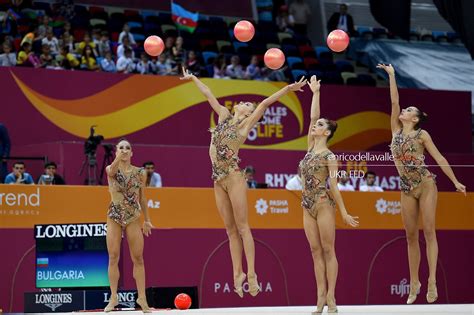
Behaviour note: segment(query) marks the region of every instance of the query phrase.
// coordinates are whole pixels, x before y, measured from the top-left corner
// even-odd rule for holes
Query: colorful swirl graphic
[[[93,95],[70,100],[53,98],[42,94],[30,87],[12,72],[10,72],[19,88],[32,105],[47,119],[63,130],[78,137],[87,138],[90,125],[98,125],[97,132],[101,134],[107,139],[128,135],[158,123],[167,118],[206,101],[205,97],[197,91],[194,83],[180,80],[176,77],[161,78],[150,76],[133,75]],[[335,149],[342,147],[346,150],[355,149],[366,149],[378,144],[385,142],[390,138],[390,124],[388,115],[381,112],[361,112],[338,119],[339,128],[331,142],[331,147]],[[202,79],[204,83],[209,86],[217,98],[244,95],[252,95],[265,96],[273,94],[282,87],[284,83]],[[306,136],[304,128],[303,111],[298,97],[292,92],[281,98],[279,102],[288,108],[297,119],[300,137],[295,139],[269,145],[259,145],[245,144],[244,148],[257,149],[306,150]]]

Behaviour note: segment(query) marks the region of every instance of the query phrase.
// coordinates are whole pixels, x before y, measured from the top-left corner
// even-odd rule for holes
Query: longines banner
[[[90,225],[87,230],[71,227],[69,223],[91,223],[104,222],[110,198],[106,187],[78,186],[46,186],[0,185],[0,228],[36,228],[35,234],[37,238],[64,233],[97,233],[102,236],[105,231],[104,225]],[[223,224],[215,205],[213,188],[163,188],[146,190],[147,203],[155,228],[222,228]],[[302,229],[301,193],[292,191],[270,190],[248,190],[248,204],[250,224],[253,228],[270,229]],[[400,192],[369,193],[363,192],[342,192],[346,207],[352,214],[360,217],[360,229],[402,229]],[[438,229],[455,230],[465,230],[474,229],[474,193],[470,193],[466,196],[460,193],[450,193],[440,192],[438,199],[437,216],[436,220]],[[348,229],[337,215],[337,228]]]
[[[81,290],[75,290],[73,291],[39,292],[29,293],[25,293],[24,298],[24,311],[30,313],[69,312],[84,310],[88,310],[103,309],[110,301],[110,290],[89,290],[85,291]],[[118,304],[117,308],[125,308],[132,309],[136,307],[137,291],[118,291]]]
[[[2,93],[2,121],[11,131],[12,142],[18,145],[73,140],[83,140],[88,137],[91,125],[97,125],[96,132],[109,141],[125,136],[134,143],[195,146],[208,146],[210,137],[208,129],[216,124],[216,120],[205,98],[191,81],[182,81],[177,77],[169,77],[81,72],[24,69],[1,67],[0,72],[0,84],[6,93]],[[388,89],[323,85],[321,91],[321,115],[338,121],[339,129],[330,143],[332,150],[376,150],[385,151],[391,138],[390,125],[390,102]],[[402,89],[399,94],[403,106],[416,105],[430,115],[425,127],[430,132],[441,152],[471,153],[471,100],[469,92],[458,92]],[[312,93],[306,86],[303,93],[289,93],[266,111],[262,122],[250,132],[244,148],[257,149],[305,150]],[[231,80],[203,79],[222,104],[230,108],[241,100],[258,103],[284,86],[284,83]],[[456,136],[448,136],[443,128],[438,127],[445,122],[446,104],[449,104],[451,120],[456,122]],[[33,124],[34,132],[25,126],[25,116]]]

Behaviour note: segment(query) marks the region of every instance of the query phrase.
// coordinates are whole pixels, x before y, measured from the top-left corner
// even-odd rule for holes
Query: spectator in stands
[[[330,32],[336,29],[341,29],[348,33],[349,35],[353,35],[355,33],[353,17],[349,14],[347,13],[348,11],[348,6],[345,4],[341,4],[339,8],[339,12],[337,12],[333,13],[329,20],[327,24],[328,32]]]
[[[97,56],[96,45],[91,39],[91,37],[89,33],[85,33],[83,39],[83,41],[78,45],[77,52],[79,55],[83,55],[84,51],[86,46],[88,46],[92,49],[95,56]]]
[[[101,40],[101,33],[100,29],[93,29],[92,34],[92,40],[95,44],[97,48]]]
[[[159,173],[155,172],[155,166],[154,162],[150,161],[143,163],[143,166],[145,169],[147,175],[146,186],[149,187],[162,187],[162,181],[161,177]]]
[[[277,70],[272,70],[266,67],[263,67],[261,71],[262,75],[264,78],[264,80],[277,81],[282,81],[286,82],[289,80],[286,77],[284,72],[285,72],[287,68],[286,66],[282,68]]]
[[[219,54],[215,59],[213,68],[214,72],[213,78],[218,78],[230,79],[230,77],[226,76],[226,69],[227,65],[226,64],[225,57],[223,54]]]
[[[241,65],[240,64],[240,60],[239,56],[235,55],[231,57],[231,64],[226,67],[226,75],[233,79],[243,79],[244,75],[244,73]]]
[[[124,51],[127,49],[131,50],[131,58],[134,59],[135,59],[135,54],[133,48],[130,44],[130,39],[129,41],[128,37],[125,37],[120,45],[118,46],[117,51],[117,58],[124,56]]]
[[[44,15],[41,19],[41,23],[38,28],[37,34],[36,35],[35,40],[41,40],[45,37],[48,30],[49,28],[50,30],[50,21],[51,21],[48,15]]]
[[[56,174],[57,170],[57,166],[55,162],[49,162],[45,164],[44,169],[44,174],[39,177],[38,184],[41,185],[64,185],[66,184],[64,180],[60,175]]]
[[[163,52],[163,53],[167,55],[167,57],[171,59],[173,62],[173,51],[174,43],[175,39],[172,37],[170,36],[165,39],[165,48]]]
[[[297,190],[301,191],[303,189],[302,184],[302,182],[300,169],[298,166],[297,174],[292,177],[287,183],[285,187],[288,190]]]
[[[380,186],[376,185],[375,184],[376,176],[375,172],[371,171],[367,171],[365,174],[364,178],[366,183],[359,186],[359,191],[366,192],[383,192],[383,190]]]
[[[307,24],[311,15],[311,11],[309,5],[303,0],[296,0],[291,3],[289,9],[290,13],[293,17],[294,21],[294,31],[297,33],[307,35]]]
[[[16,54],[12,51],[12,47],[10,42],[5,41],[2,46],[3,50],[3,52],[0,56],[0,66],[15,66],[16,64]]]
[[[85,46],[83,50],[83,52],[81,60],[81,64],[80,68],[83,70],[93,71],[97,71],[99,70],[99,66],[97,65],[96,56],[91,46]]]
[[[71,24],[68,20],[66,21],[65,21],[63,26],[63,30],[62,34],[67,33],[71,34],[72,33],[72,29]]]
[[[102,31],[101,35],[100,36],[100,40],[97,45],[98,46],[98,50],[99,56],[104,57],[105,57],[107,52],[111,52],[111,44],[109,39],[109,35],[107,31]]]
[[[13,166],[13,171],[5,177],[5,184],[34,184],[33,178],[30,174],[25,172],[26,168],[25,163],[20,161],[21,162],[15,162]]]
[[[29,57],[34,54],[31,51],[31,43],[27,41],[26,41],[22,44],[20,52],[18,53],[17,60],[17,65],[21,66],[32,67],[33,67],[33,64],[30,62]]]
[[[75,69],[79,68],[80,64],[79,60],[78,60],[74,54],[70,53],[69,46],[64,46],[60,48],[60,52],[56,57],[56,59],[58,66],[64,69]]]
[[[140,61],[137,63],[136,67],[136,71],[141,74],[154,74],[155,72],[155,66],[152,61],[149,60],[148,55],[144,52],[142,52],[140,57]]]
[[[112,55],[111,51],[107,51],[109,52],[106,52],[105,57],[101,62],[101,67],[103,71],[108,72],[117,72],[116,64],[115,63],[112,57]]]
[[[41,67],[42,67],[50,69],[54,69],[58,68],[58,65],[56,59],[51,55],[50,50],[50,46],[47,44],[43,44],[42,47],[42,54],[40,55]]]
[[[254,80],[261,80],[263,79],[261,73],[260,67],[258,65],[259,61],[257,56],[253,55],[255,56],[252,56],[250,64],[247,67],[244,76],[245,79]]]
[[[42,45],[48,45],[50,49],[50,53],[54,58],[59,52],[59,43],[57,38],[55,37],[54,36],[52,29],[53,28],[49,28],[46,32],[46,38],[45,36],[42,40]]]
[[[130,28],[128,24],[126,22],[123,27],[123,29],[119,36],[118,42],[121,44],[123,43],[124,38],[128,38],[129,42],[129,44],[133,45],[137,45],[135,41],[132,33],[130,33]]]
[[[6,158],[10,158],[10,153],[11,143],[7,128],[2,124],[0,122],[0,183],[4,183],[4,179],[7,174],[7,162]]]
[[[248,187],[249,188],[255,189],[258,186],[256,181],[254,178],[254,176],[256,172],[253,166],[249,165],[245,167],[245,176]]]
[[[74,1],[70,0],[68,1],[61,1],[61,3],[59,9],[59,16],[63,17],[64,19],[68,21],[72,20],[75,16],[74,5]]]
[[[156,70],[158,75],[170,75],[172,71],[172,65],[170,60],[165,54],[161,54],[158,58],[156,65]]]
[[[194,51],[192,50],[188,52],[188,57],[185,63],[185,67],[191,72],[194,74],[200,74],[201,68],[201,66]]]
[[[355,191],[354,187],[350,182],[349,178],[346,173],[343,173],[339,180],[338,184],[337,184],[339,191]]]
[[[185,51],[183,47],[183,43],[184,43],[183,37],[179,36],[178,36],[172,48],[173,61],[176,65],[181,66],[183,63],[185,59],[186,55],[185,56]]]
[[[279,30],[279,31],[284,32],[293,33],[293,27],[295,22],[293,16],[289,14],[288,7],[287,5],[282,5],[279,10],[278,14],[276,18],[276,23]]]
[[[117,72],[124,73],[133,73],[135,69],[135,64],[132,58],[132,51],[130,48],[126,48],[123,56],[117,59]]]
[[[68,32],[66,32],[62,34],[60,39],[59,42],[59,47],[68,47],[68,51],[71,53],[75,51],[74,41],[74,37]]]

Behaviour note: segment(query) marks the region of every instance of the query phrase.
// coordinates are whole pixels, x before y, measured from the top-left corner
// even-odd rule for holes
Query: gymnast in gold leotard
[[[303,186],[302,199],[304,230],[311,249],[317,286],[317,310],[313,313],[321,313],[327,304],[329,313],[337,312],[335,296],[335,291],[338,269],[338,265],[335,253],[335,216],[336,210],[335,205],[337,204],[344,222],[353,227],[358,226],[358,217],[354,217],[348,214],[341,195],[338,189],[336,176],[331,174],[337,174],[338,164],[334,155],[327,147],[327,142],[334,134],[337,128],[336,122],[320,117],[320,83],[315,76],[312,76],[309,85],[313,93],[311,109],[311,120],[308,132],[308,151],[299,165]],[[329,189],[326,187],[329,182]]]
[[[144,241],[143,234],[147,236],[151,234],[152,225],[148,214],[146,198],[143,191],[146,181],[146,174],[143,169],[131,165],[132,148],[130,143],[126,140],[122,140],[117,144],[116,151],[116,156],[113,162],[106,168],[111,198],[107,216],[107,247],[109,255],[109,265],[108,269],[111,294],[110,300],[104,311],[109,312],[113,310],[118,304],[118,299],[117,292],[118,288],[119,272],[118,264],[119,260],[122,236],[122,232],[125,231],[130,250],[131,257],[133,262],[133,275],[135,279],[138,293],[137,303],[141,306],[143,312],[149,313],[151,310],[147,303],[145,292],[145,271],[143,257],[143,253]],[[140,225],[139,218],[143,212],[145,220],[143,227]]]
[[[207,86],[187,70],[183,69],[183,79],[193,81],[207,100],[219,118],[217,126],[211,130],[211,141],[209,153],[212,165],[212,176],[217,207],[226,229],[228,237],[233,268],[234,290],[239,296],[243,298],[243,283],[248,277],[249,293],[255,297],[260,291],[255,270],[255,249],[254,242],[248,221],[247,186],[245,179],[239,167],[238,151],[250,132],[264,114],[266,109],[280,98],[290,92],[299,91],[306,84],[306,80],[302,79],[298,82],[286,86],[279,90],[275,90],[274,94],[264,100],[257,106],[249,102],[241,102],[233,107],[233,114],[225,107],[220,104]],[[247,275],[243,272],[242,261],[242,251],[244,251],[247,263]]]
[[[423,227],[427,250],[427,256],[429,271],[428,285],[426,299],[429,304],[436,301],[438,297],[436,282],[436,275],[438,255],[438,247],[435,226],[437,195],[438,191],[435,181],[435,175],[430,172],[424,162],[424,150],[428,151],[436,162],[453,183],[457,191],[466,193],[466,187],[457,180],[448,162],[436,147],[427,131],[420,129],[420,125],[428,116],[413,105],[400,111],[399,98],[394,69],[391,65],[380,64],[376,67],[384,70],[388,75],[390,84],[391,108],[391,123],[392,137],[391,149],[395,164],[400,176],[401,196],[401,211],[403,222],[405,228],[408,247],[408,255],[410,274],[410,292],[406,304],[412,304],[416,299],[421,286],[418,273],[420,257],[418,222],[420,212],[422,216]]]

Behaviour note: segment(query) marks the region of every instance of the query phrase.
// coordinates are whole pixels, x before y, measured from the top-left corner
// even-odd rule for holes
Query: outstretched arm
[[[391,64],[387,65],[382,64],[378,64],[377,67],[386,71],[389,78],[390,92],[392,108],[391,113],[391,129],[393,133],[397,132],[402,127],[399,119],[400,112],[399,97],[397,85],[395,77],[395,73],[394,69]]]
[[[330,190],[336,202],[341,213],[342,218],[345,223],[346,224],[353,227],[357,227],[359,224],[357,216],[352,216],[348,214],[346,209],[341,195],[337,185],[336,175],[330,176],[329,178],[330,184]],[[338,164],[335,158],[328,157],[328,164],[329,174],[333,174],[337,174],[338,168]]]
[[[221,105],[216,98],[212,93],[211,90],[194,75],[183,67],[183,75],[180,80],[192,80],[197,86],[201,92],[207,99],[209,103],[213,109],[218,115],[219,117],[223,116],[227,116],[230,113],[228,109]]]
[[[310,119],[310,125],[309,125],[307,141],[308,145],[308,149],[312,147],[314,142],[314,138],[310,136],[310,132],[312,127],[316,124],[316,122],[320,117],[320,82],[315,75],[313,75],[308,83],[313,93],[311,106]]]
[[[428,132],[423,130],[421,134],[421,139],[423,142],[423,144],[429,153],[440,167],[447,177],[452,181],[455,186],[457,191],[464,193],[466,196],[466,187],[458,181],[452,169],[447,160],[439,151],[433,142],[431,137]]]
[[[299,81],[284,87],[272,95],[262,101],[257,107],[254,111],[249,117],[246,123],[248,129],[251,129],[263,116],[265,112],[268,107],[290,91],[303,91],[302,88],[306,83],[306,78],[305,80],[303,76]]]

